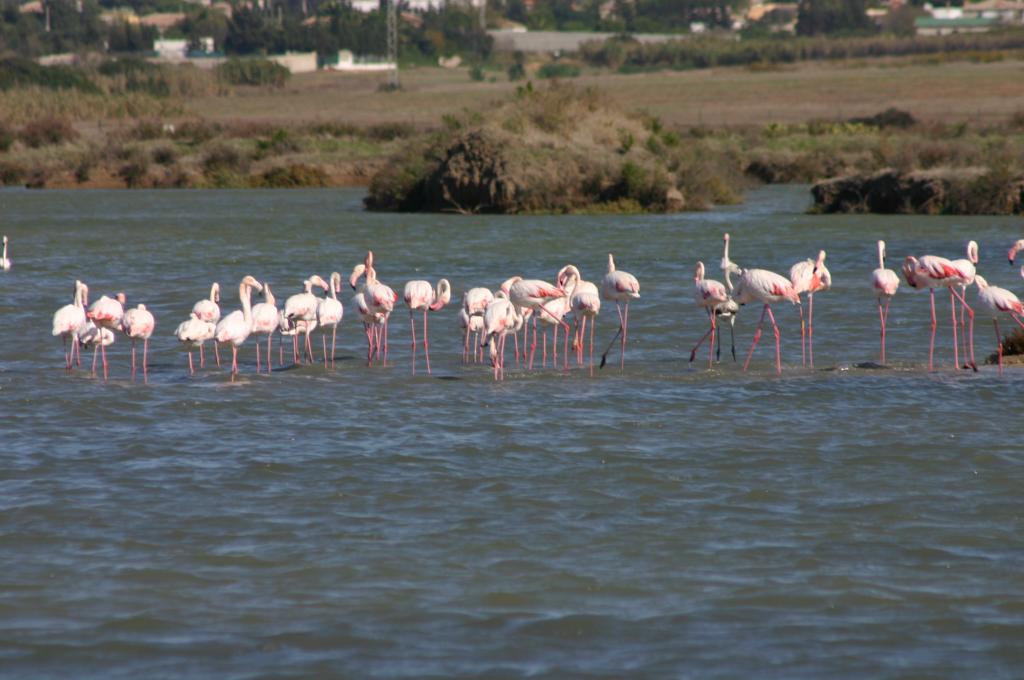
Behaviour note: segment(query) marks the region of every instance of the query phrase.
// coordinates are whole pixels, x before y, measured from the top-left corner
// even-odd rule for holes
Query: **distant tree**
[[[873,30],[873,25],[867,17],[863,0],[799,0],[796,30],[798,35],[811,35],[864,32]]]
[[[190,44],[198,45],[201,38],[212,37],[214,41],[215,49],[223,47],[228,31],[229,20],[220,12],[203,6],[194,11],[189,11],[179,25],[181,31]]]

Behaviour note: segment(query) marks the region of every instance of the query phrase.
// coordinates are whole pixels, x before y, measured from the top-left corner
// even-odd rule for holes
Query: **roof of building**
[[[180,12],[174,12],[172,13],[156,13],[144,15],[139,18],[139,23],[143,25],[156,27],[158,29],[166,29],[175,25],[185,19],[185,14]]]
[[[920,28],[960,28],[983,27],[989,27],[998,25],[998,20],[991,18],[968,18],[938,19],[930,17],[918,17],[914,23],[915,27]]]

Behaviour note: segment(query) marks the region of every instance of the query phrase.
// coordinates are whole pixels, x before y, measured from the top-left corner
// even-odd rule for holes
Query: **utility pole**
[[[479,6],[479,14],[480,30],[484,32],[486,31],[486,14],[487,0],[476,0],[480,3]]]
[[[387,57],[392,66],[389,76],[388,89],[397,91],[400,87],[398,72],[398,44],[397,21],[397,10],[396,6],[397,0],[384,0],[387,4]]]

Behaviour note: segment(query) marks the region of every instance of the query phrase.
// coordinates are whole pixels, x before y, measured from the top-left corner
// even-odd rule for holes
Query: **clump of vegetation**
[[[21,141],[29,147],[36,148],[44,146],[61,144],[75,140],[78,135],[68,120],[56,118],[47,118],[26,124],[22,129],[19,135]]]
[[[545,79],[558,78],[574,78],[579,76],[581,72],[579,66],[571,63],[556,61],[544,64],[538,69],[537,73],[538,77]]]
[[[446,120],[446,128],[409,144],[372,179],[367,206],[374,209],[420,211],[492,212],[507,213],[630,210],[665,211],[702,208],[716,202],[736,200],[742,176],[737,158],[723,156],[733,166],[720,176],[702,178],[693,166],[704,161],[678,144],[678,136],[664,137],[665,131],[640,116],[622,112],[598,91],[561,83],[537,91],[530,85],[519,88],[514,98],[486,112],[471,112]],[[623,140],[646,140],[655,135],[657,143],[639,144]],[[721,166],[709,163],[707,173],[715,173]]]
[[[292,164],[284,167],[276,167],[264,172],[253,182],[253,186],[264,188],[288,188],[311,187],[328,187],[328,178],[324,170],[318,167],[302,164]]]
[[[856,118],[850,119],[850,123],[867,125],[879,128],[898,128],[905,129],[914,125],[918,122],[911,113],[894,107],[889,108],[872,116]]]
[[[160,165],[167,166],[173,165],[178,160],[178,154],[175,148],[169,145],[162,145],[153,149],[152,154],[152,158],[154,162]]]
[[[42,66],[29,59],[21,58],[7,58],[0,61],[0,90],[7,90],[17,86],[36,86],[52,89],[76,89],[84,93],[99,94],[100,90],[94,82],[88,78],[83,70],[64,65]]]
[[[230,85],[282,87],[291,74],[288,69],[272,61],[264,59],[236,59],[232,58],[216,67],[217,77],[223,82]]]

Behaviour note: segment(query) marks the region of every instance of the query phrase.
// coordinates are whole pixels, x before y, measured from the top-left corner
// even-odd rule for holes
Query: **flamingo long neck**
[[[616,270],[613,255],[609,252],[608,259],[608,274],[612,273]]]
[[[967,254],[968,258],[971,263],[976,265],[979,261],[978,250],[978,244],[974,241],[969,241],[967,248]]]
[[[242,283],[239,287],[239,296],[242,306],[243,318],[248,327],[252,325],[251,304],[250,298],[251,292],[248,284]]]
[[[878,269],[884,269],[885,249],[885,245],[883,241],[878,241]]]
[[[702,262],[698,262],[695,271],[694,277],[695,283],[699,282],[703,279],[705,275],[704,266]]]
[[[83,299],[83,293],[82,286],[81,282],[76,281],[75,293],[74,302],[74,306],[79,308],[83,308],[84,304]]]
[[[268,283],[264,283],[263,293],[265,302],[272,306],[276,306],[276,301],[275,297],[271,291],[270,287]]]
[[[334,273],[331,277],[330,287],[330,291],[332,299],[337,300],[337,293],[339,292],[341,285],[341,279],[340,274]]]
[[[3,240],[3,251],[2,258],[6,263],[8,252],[8,241],[6,237]]]
[[[219,284],[215,282],[211,286],[209,298],[210,301],[215,303],[218,301],[219,293]]]

